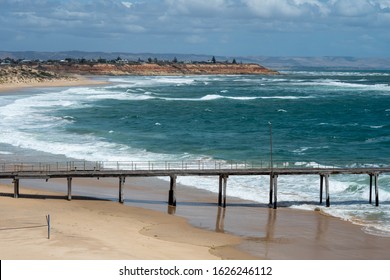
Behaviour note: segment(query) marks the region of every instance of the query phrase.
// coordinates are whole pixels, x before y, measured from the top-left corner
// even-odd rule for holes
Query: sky
[[[333,56],[374,57],[390,57],[390,0],[155,0],[0,0],[0,50],[7,51],[101,51],[108,52],[206,54],[233,56]]]

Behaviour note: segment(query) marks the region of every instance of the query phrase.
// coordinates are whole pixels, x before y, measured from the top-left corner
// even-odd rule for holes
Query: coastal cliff
[[[167,63],[163,64],[155,63],[118,64],[103,63],[97,64],[65,64],[47,65],[43,66],[43,69],[59,73],[68,73],[86,75],[140,75],[155,76],[164,75],[168,76],[179,75],[264,75],[277,74],[277,72],[266,68],[257,64],[248,64],[200,63]]]
[[[0,65],[0,83],[3,87],[7,84],[12,85],[36,83],[41,83],[49,81],[59,81],[57,80],[74,81],[80,79],[80,76],[102,75],[113,76],[127,75],[148,76],[169,76],[192,75],[271,75],[278,74],[278,71],[271,70],[257,64],[210,63],[38,63],[36,64],[8,65]]]

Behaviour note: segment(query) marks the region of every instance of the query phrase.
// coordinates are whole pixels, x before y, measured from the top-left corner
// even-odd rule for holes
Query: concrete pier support
[[[269,195],[269,205],[270,207],[273,203],[273,189],[274,183],[273,178],[274,180],[274,175],[272,172],[270,175],[270,180]]]
[[[119,178],[119,197],[118,199],[119,203],[124,203],[124,194],[123,185],[125,182],[125,177],[121,176]]]
[[[329,174],[325,174],[323,175],[325,179],[326,198],[326,207],[329,207],[330,205],[330,200],[329,185]]]
[[[224,174],[219,176],[219,191],[218,202],[218,206],[221,207],[225,208],[226,206],[226,195],[227,183],[228,175]]]
[[[372,198],[373,186],[373,182],[374,180],[375,202],[375,206],[378,207],[379,205],[379,195],[378,182],[378,178],[379,174],[377,173],[371,173],[369,174],[370,178],[370,182],[369,199],[369,203],[372,204]]]
[[[277,180],[278,176],[279,175],[275,174],[273,176],[272,182],[273,180],[273,198],[274,196],[273,207],[275,209],[277,209]]]
[[[277,181],[278,175],[274,173],[271,173],[270,176],[270,181],[269,198],[269,207],[273,206],[274,209],[277,209]]]
[[[72,197],[72,177],[67,177],[67,200],[70,201],[71,201]]]
[[[329,185],[329,174],[320,174],[320,204],[324,203],[323,202],[323,197],[324,179],[325,179],[326,203],[326,207],[328,207],[330,206],[330,202]]]
[[[218,207],[217,213],[216,228],[216,232],[224,232],[224,226],[225,216],[226,208]]]
[[[219,184],[218,199],[218,206],[221,206],[222,202],[222,188],[223,182],[222,184],[223,180],[221,174],[219,177]]]
[[[369,173],[370,178],[370,182],[369,197],[369,202],[371,205],[372,201],[372,193],[373,179],[373,175],[375,175],[371,173],[370,175]]]
[[[324,203],[323,202],[323,189],[324,175],[322,174],[320,174],[320,204]]]
[[[18,198],[20,193],[20,190],[19,179],[14,178],[16,179],[13,180],[14,186],[14,198]]]
[[[168,201],[168,205],[171,206],[176,206],[176,182],[177,176],[175,175],[171,175],[170,178],[170,187]]]
[[[375,192],[375,206],[378,207],[379,205],[379,197],[378,182],[378,173],[375,173],[374,176]]]

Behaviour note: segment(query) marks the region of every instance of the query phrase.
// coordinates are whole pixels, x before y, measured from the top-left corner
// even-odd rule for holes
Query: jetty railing
[[[272,166],[269,161],[236,161],[214,160],[194,160],[192,161],[97,161],[93,162],[89,161],[46,162],[14,162],[0,163],[0,172],[45,172],[68,171],[91,171],[114,170],[145,171],[164,170],[164,171],[175,170],[237,170],[260,169],[292,169],[296,168],[305,169],[329,169],[329,170],[341,168],[360,168],[383,167],[390,167],[390,163],[375,164],[350,162],[342,162],[321,164],[313,162],[297,162],[273,161]]]
[[[19,197],[20,179],[39,179],[66,178],[68,187],[68,201],[72,196],[72,178],[81,177],[115,177],[119,178],[119,202],[124,203],[123,186],[126,177],[137,176],[151,177],[170,176],[170,186],[168,202],[170,206],[176,206],[175,190],[177,176],[219,176],[219,186],[218,205],[226,208],[226,193],[227,179],[232,176],[268,175],[270,179],[269,190],[269,204],[277,208],[277,193],[278,177],[285,175],[320,175],[320,204],[322,204],[324,186],[326,193],[326,206],[330,206],[329,185],[329,176],[340,174],[367,174],[370,179],[369,203],[372,201],[372,191],[375,187],[375,205],[379,206],[378,189],[378,175],[383,174],[390,174],[390,164],[384,163],[380,164],[343,162],[337,161],[337,164],[318,164],[314,162],[298,162],[292,163],[284,161],[272,161],[272,165],[267,161],[240,162],[219,160],[196,160],[194,161],[100,161],[95,162],[85,161],[51,162],[44,163],[40,162],[0,163],[0,179],[12,179],[14,186],[14,198]]]

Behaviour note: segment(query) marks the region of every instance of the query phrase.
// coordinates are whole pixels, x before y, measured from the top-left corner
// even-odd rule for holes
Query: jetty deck
[[[270,177],[269,194],[269,203],[275,210],[277,207],[278,177],[292,175],[319,175],[319,203],[323,204],[323,193],[325,188],[326,207],[330,207],[329,176],[341,174],[366,174],[370,178],[368,203],[372,203],[374,190],[375,205],[379,207],[379,193],[378,178],[380,174],[390,174],[390,165],[375,167],[370,166],[350,167],[322,166],[298,167],[284,163],[273,165],[265,163],[250,163],[204,162],[200,161],[190,162],[183,161],[179,162],[147,162],[92,162],[38,163],[0,163],[0,179],[12,179],[14,186],[14,197],[18,198],[20,194],[20,180],[27,179],[42,179],[47,180],[57,178],[67,179],[67,199],[72,200],[72,178],[102,178],[107,177],[118,178],[118,201],[124,203],[123,185],[127,177],[170,177],[170,186],[168,194],[168,205],[176,207],[176,180],[178,176],[219,176],[218,206],[226,208],[226,197],[227,181],[230,176],[248,176],[265,175]]]

